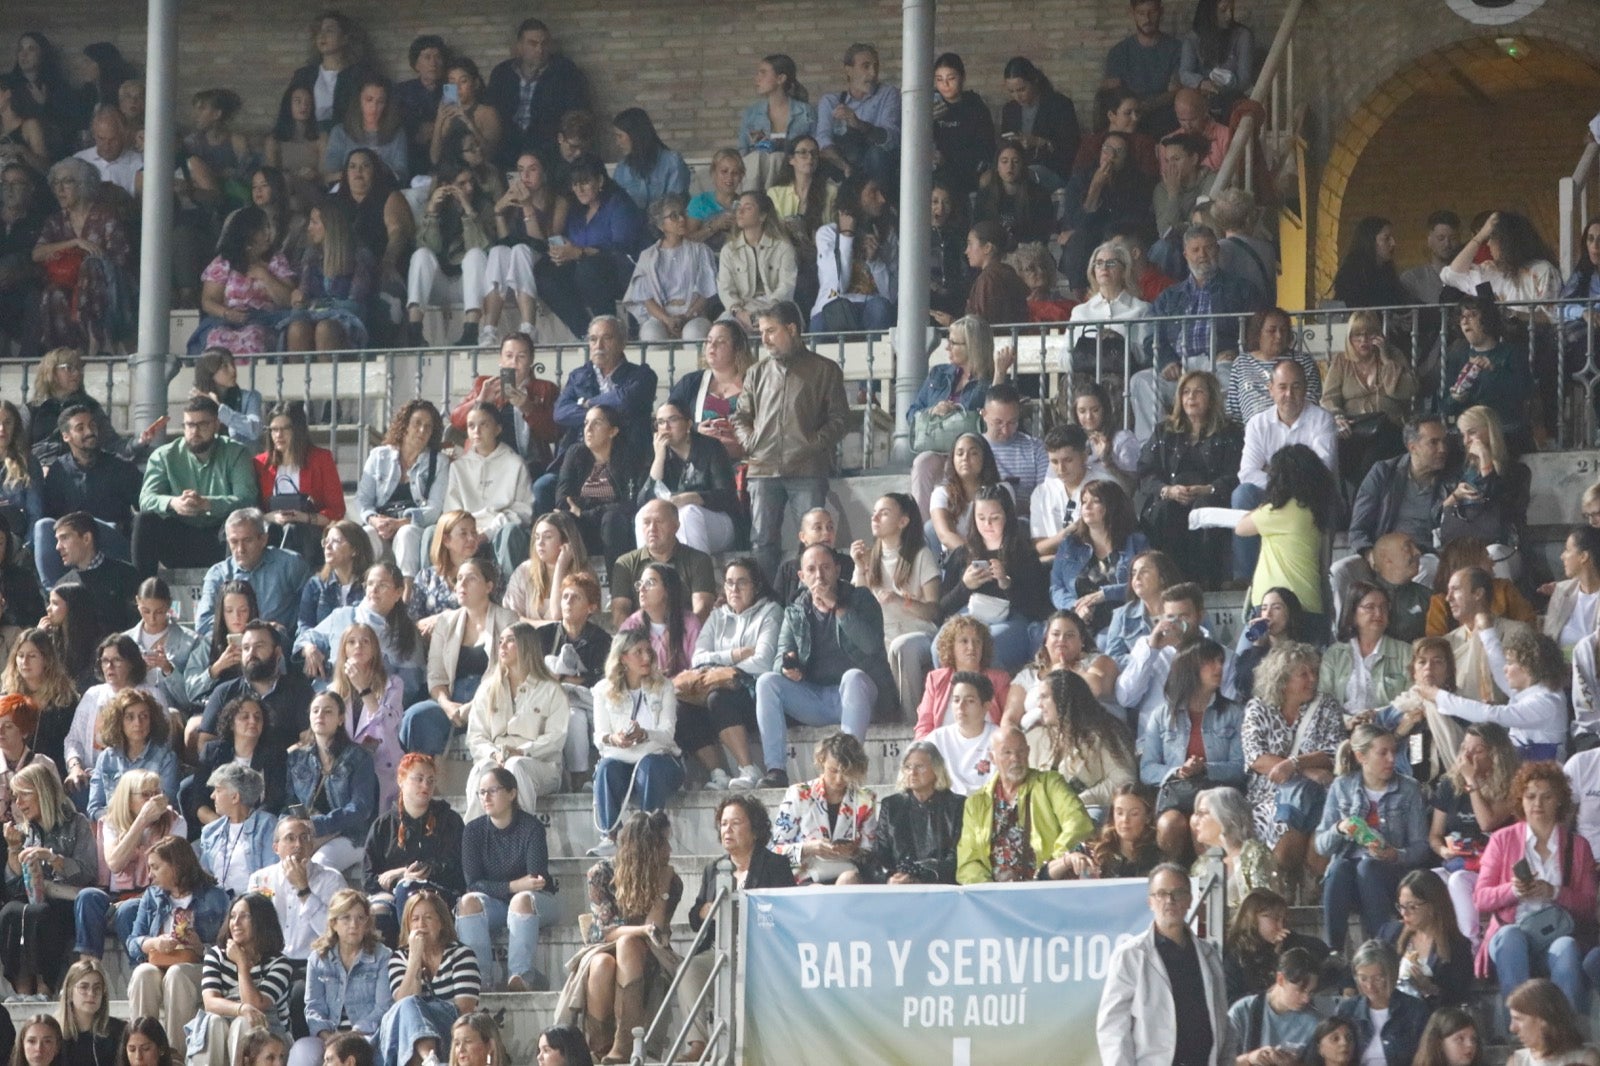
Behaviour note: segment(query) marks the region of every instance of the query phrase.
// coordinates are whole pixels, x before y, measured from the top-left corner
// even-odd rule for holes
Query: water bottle
[[[1265,618],[1258,618],[1249,624],[1245,631],[1244,636],[1246,641],[1253,644],[1258,642],[1267,636],[1269,628],[1269,621]]]
[[[29,904],[42,905],[44,901],[44,886],[41,880],[35,876],[33,863],[23,862],[22,868],[25,896]]]
[[[1475,360],[1469,359],[1458,376],[1450,391],[1453,398],[1458,401],[1464,400],[1470,393],[1473,386],[1480,375],[1482,368]]]
[[[1365,821],[1354,816],[1345,820],[1345,825],[1350,829],[1349,838],[1360,848],[1364,849],[1373,844],[1383,845],[1383,836]]]

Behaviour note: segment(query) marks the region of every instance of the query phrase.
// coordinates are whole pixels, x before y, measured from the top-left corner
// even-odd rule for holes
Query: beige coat
[[[751,477],[828,477],[832,472],[836,447],[845,435],[849,408],[840,364],[806,349],[787,358],[764,357],[747,372],[744,392],[731,420],[739,441],[746,448],[748,472]]]
[[[728,312],[742,311],[753,315],[786,300],[794,300],[797,278],[797,259],[793,246],[787,241],[763,235],[753,250],[740,232],[735,232],[721,250],[718,263],[717,282],[719,295]]]

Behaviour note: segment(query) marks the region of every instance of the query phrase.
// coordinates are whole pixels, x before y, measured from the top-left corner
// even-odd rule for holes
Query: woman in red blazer
[[[268,520],[280,535],[282,547],[300,553],[314,572],[323,566],[322,536],[324,528],[343,518],[346,512],[343,488],[332,452],[312,444],[304,406],[297,402],[275,405],[267,419],[269,447],[254,459],[260,490]]]
[[[1477,959],[1477,974],[1482,978],[1493,964],[1502,997],[1533,976],[1547,976],[1562,989],[1576,1011],[1582,1002],[1584,950],[1594,942],[1596,883],[1593,853],[1586,839],[1568,827],[1575,809],[1570,786],[1559,762],[1548,761],[1523,764],[1513,780],[1511,793],[1520,810],[1520,820],[1492,833],[1482,859],[1473,898],[1479,911],[1491,916]],[[1573,918],[1571,935],[1558,936],[1544,952],[1536,951],[1528,934],[1517,920],[1550,905],[1563,909]]]

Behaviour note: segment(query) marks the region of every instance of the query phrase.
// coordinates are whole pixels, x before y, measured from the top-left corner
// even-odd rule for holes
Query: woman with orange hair
[[[393,807],[382,810],[366,839],[366,889],[373,903],[374,919],[385,938],[393,946],[399,932],[398,915],[404,912],[409,895],[424,888],[437,891],[451,907],[465,889],[462,861],[463,821],[446,799],[436,798],[438,771],[432,756],[412,752],[401,759],[397,768],[398,798]]]
[[[54,765],[48,757],[38,754],[31,746],[31,740],[39,719],[38,707],[30,697],[17,693],[0,696],[0,823],[7,824],[13,822],[12,801],[10,783],[14,774],[25,766],[38,762]]]

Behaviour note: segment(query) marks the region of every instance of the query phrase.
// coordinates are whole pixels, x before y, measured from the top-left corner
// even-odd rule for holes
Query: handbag
[[[1156,799],[1156,811],[1158,815],[1170,810],[1178,810],[1184,813],[1193,813],[1195,800],[1199,792],[1212,786],[1203,774],[1188,778],[1180,778],[1175,771],[1166,776],[1159,787]]]
[[[1575,919],[1567,909],[1552,901],[1551,905],[1519,917],[1514,924],[1528,937],[1530,951],[1538,955],[1543,955],[1557,939],[1574,935],[1576,927]],[[1572,835],[1569,830],[1563,835],[1561,868],[1563,886],[1570,882],[1572,855]]]
[[[703,707],[708,703],[710,694],[719,690],[738,686],[740,671],[734,667],[707,667],[682,671],[673,678],[676,698],[681,702]]]
[[[72,290],[76,290],[82,266],[87,258],[87,252],[80,248],[75,247],[62,250],[49,257],[45,263],[45,275],[50,287]]]
[[[978,411],[963,408],[943,415],[933,415],[930,408],[919,411],[913,420],[911,439],[912,453],[933,452],[947,454],[951,452],[957,439],[966,433],[978,434],[982,432],[981,416]]]

